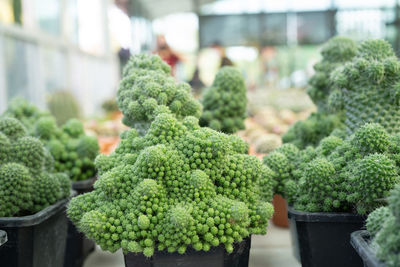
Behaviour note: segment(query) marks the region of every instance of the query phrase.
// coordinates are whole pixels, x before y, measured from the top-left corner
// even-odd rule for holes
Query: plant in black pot
[[[4,115],[13,117],[19,119],[27,129],[30,135],[39,138],[49,151],[54,160],[55,171],[67,173],[72,182],[72,188],[79,194],[92,191],[94,183],[96,179],[95,174],[94,159],[98,155],[99,149],[97,138],[85,134],[82,122],[77,119],[69,119],[62,127],[58,127],[55,118],[48,112],[40,110],[38,107],[21,98],[16,98],[11,102]],[[71,222],[69,222],[67,244],[66,248],[65,267],[77,267],[81,266],[86,258],[95,248],[94,242],[85,238],[84,235],[78,232]]]
[[[156,68],[164,65],[158,57],[141,55],[132,59],[131,89],[126,88],[119,94],[122,112],[130,116],[125,122],[136,124],[136,114],[140,117],[140,135],[135,128],[123,133],[121,142],[115,152],[108,156],[102,155],[95,159],[99,174],[94,191],[74,198],[69,204],[68,215],[78,228],[105,250],[114,251],[122,248],[125,255],[125,266],[201,266],[205,264],[212,266],[247,266],[250,246],[249,235],[265,233],[267,224],[273,213],[273,209],[270,203],[272,196],[272,186],[260,192],[258,186],[266,170],[256,157],[247,154],[247,144],[238,137],[223,134],[208,128],[200,128],[197,117],[180,115],[190,113],[197,116],[200,105],[180,105],[177,101],[192,102],[187,86],[171,83],[167,72]],[[135,99],[136,90],[140,90],[149,101],[144,98]],[[139,107],[138,113],[129,112]],[[184,110],[189,107],[198,107],[194,109]],[[158,79],[149,79],[148,75]],[[128,82],[123,80],[122,85]]]
[[[370,213],[366,222],[366,226],[367,230],[362,230],[352,233],[351,242],[353,246],[364,262],[364,265],[374,267],[386,266],[391,267],[400,266],[400,183],[392,190],[390,195],[387,199],[389,204],[388,206],[381,207]]]
[[[400,80],[400,65],[389,44],[382,40],[369,40],[360,45],[356,56],[353,60],[335,70],[331,77],[335,89],[330,97],[330,105],[340,112],[348,136],[341,138],[333,134],[321,140],[316,148],[309,147],[294,154],[292,149],[288,152],[282,147],[264,159],[264,163],[276,173],[277,185],[276,190],[281,190],[290,203],[289,214],[296,254],[304,266],[357,266],[362,265],[361,259],[355,254],[349,244],[350,233],[364,226],[365,216],[376,208],[384,205],[383,199],[388,196],[389,191],[399,182],[399,148],[396,135],[398,124],[399,103],[397,93]]]
[[[44,267],[61,266],[63,262],[67,231],[67,219],[64,213],[70,192],[70,180],[66,174],[54,172],[54,163],[50,154],[38,139],[28,136],[25,128],[16,118],[1,118],[0,123],[0,229],[6,232],[9,241],[0,247],[0,261],[2,266],[11,267],[17,266],[38,267]]]

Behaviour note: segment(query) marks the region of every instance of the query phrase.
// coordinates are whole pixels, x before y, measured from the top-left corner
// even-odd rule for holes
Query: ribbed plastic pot
[[[69,199],[64,199],[52,205],[33,215],[20,217],[0,217],[0,229],[7,233],[8,241],[0,247],[0,265],[3,267],[55,267],[63,265],[67,232],[67,218],[65,213],[66,205]]]
[[[337,213],[319,212],[315,213],[298,211],[288,206],[288,213],[292,242],[295,256],[301,263],[303,267],[331,267],[329,266],[352,267],[363,266],[363,262],[359,256],[350,245],[350,237],[351,233],[362,228],[364,226],[366,218],[357,214],[347,213]]]
[[[374,252],[369,243],[370,243],[370,235],[368,231],[364,230],[358,230],[360,231],[353,232],[351,235],[351,244],[355,250],[361,258],[365,267],[385,267],[386,265],[377,259],[375,252]]]
[[[68,229],[67,242],[64,263],[64,267],[82,267],[85,260],[95,249],[95,242],[87,238],[84,234],[79,232],[70,220],[68,220]],[[93,185],[97,178],[96,177],[81,181],[73,182],[72,186],[73,190],[77,192],[78,195],[93,191]]]
[[[251,245],[251,237],[247,237],[242,242],[234,244],[234,251],[231,253],[227,253],[224,246],[212,247],[208,252],[202,251],[197,251],[192,248],[188,248],[184,255],[176,252],[172,253],[168,253],[167,251],[156,251],[152,257],[148,258],[141,253],[129,253],[124,255],[125,267],[179,267],[177,266],[186,267],[248,267],[250,249]]]

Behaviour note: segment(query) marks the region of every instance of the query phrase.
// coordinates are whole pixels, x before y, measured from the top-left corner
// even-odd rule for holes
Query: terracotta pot
[[[274,225],[281,227],[287,228],[289,224],[288,221],[288,213],[286,200],[280,195],[275,194],[273,198],[274,213],[272,219]]]

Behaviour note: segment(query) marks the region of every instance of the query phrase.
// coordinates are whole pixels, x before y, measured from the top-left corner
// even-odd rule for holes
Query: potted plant
[[[288,132],[283,135],[282,140],[284,144],[291,144],[302,150],[308,147],[314,147],[318,145],[321,139],[330,135],[334,130],[342,128],[341,114],[332,113],[329,107],[329,95],[334,88],[329,81],[330,74],[338,67],[351,60],[356,54],[356,43],[347,37],[334,37],[327,42],[323,47],[321,52],[322,58],[314,67],[316,73],[310,78],[307,93],[317,107],[317,111],[311,114],[306,120],[297,122],[289,128]],[[280,162],[274,163],[272,162],[281,158],[283,154],[274,154],[264,158],[264,162],[271,165],[277,175],[277,183],[273,202],[275,211],[273,218],[274,224],[281,227],[288,227],[287,210],[287,201],[283,191],[283,186],[288,177],[290,177],[292,171],[289,165],[293,165],[293,159],[290,159],[290,164],[280,169]]]
[[[362,264],[361,260],[349,245],[350,233],[362,227],[367,214],[383,204],[383,200],[399,180],[398,165],[398,143],[396,137],[390,134],[398,132],[399,103],[397,93],[400,80],[400,65],[390,45],[382,40],[369,40],[360,44],[355,57],[343,66],[338,67],[331,75],[331,82],[334,89],[329,97],[329,107],[339,114],[344,126],[344,130],[336,130],[329,136],[321,140],[316,148],[309,147],[293,155],[278,148],[275,156],[269,156],[263,161],[276,173],[278,189],[281,189],[291,205],[289,215],[295,253],[304,266],[323,266],[327,264],[338,266],[358,266]]]
[[[199,121],[201,126],[206,127],[229,134],[237,132],[237,131],[245,128],[244,121],[247,116],[246,112],[247,100],[247,91],[244,79],[242,75],[237,68],[230,66],[225,66],[219,70],[212,85],[204,94],[202,101],[203,109],[203,113]]]
[[[388,206],[381,207],[372,212],[368,217],[366,224],[367,231],[362,230],[352,233],[351,242],[352,245],[363,260],[366,266],[377,267],[381,267],[385,266],[392,267],[400,265],[400,187],[399,183],[391,192],[390,196],[388,198]]]
[[[99,178],[94,185],[95,190],[72,199],[68,208],[68,215],[77,227],[105,250],[115,251],[121,248],[125,255],[125,266],[149,266],[153,264],[165,266],[212,264],[216,266],[247,266],[250,245],[248,236],[265,233],[267,224],[272,215],[273,211],[270,201],[272,197],[272,187],[268,189],[266,185],[261,193],[258,187],[265,169],[255,156],[247,155],[248,145],[237,136],[226,135],[208,128],[201,128],[196,117],[200,116],[200,105],[191,97],[188,85],[176,83],[169,75],[169,67],[157,56],[138,55],[131,59],[124,71],[125,76],[121,83],[118,95],[118,104],[125,117],[124,122],[131,126],[139,126],[139,131],[133,128],[122,134],[121,142],[116,150],[108,156],[102,155],[96,159],[96,166],[99,172]]]
[[[13,118],[0,118],[0,229],[6,232],[9,241],[0,247],[0,261],[3,266],[46,267],[61,266],[63,262],[67,231],[67,219],[65,215],[65,208],[69,198],[71,185],[68,176],[63,173],[55,173],[52,157],[39,140],[33,137],[28,136],[25,128],[19,121]]]
[[[99,146],[96,138],[85,134],[82,122],[77,119],[69,119],[62,127],[58,127],[55,118],[48,112],[42,111],[37,107],[21,98],[15,98],[10,104],[5,113],[5,115],[19,119],[25,126],[30,134],[40,139],[45,145],[54,159],[55,171],[67,173],[72,182],[72,188],[79,194],[93,190],[93,185],[96,179],[95,174],[94,160],[99,151]],[[82,266],[85,259],[95,248],[94,242],[86,238],[83,234],[79,233],[71,222],[69,222],[65,262],[64,267],[78,267]]]

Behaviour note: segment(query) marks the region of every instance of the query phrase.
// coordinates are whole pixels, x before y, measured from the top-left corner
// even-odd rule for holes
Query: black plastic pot
[[[370,240],[370,235],[368,231],[364,230],[358,230],[360,231],[353,232],[351,235],[351,244],[358,254],[362,259],[364,264],[364,267],[385,267],[386,265],[378,260],[376,257],[375,253],[369,244]]]
[[[79,232],[70,220],[68,220],[68,232],[66,250],[65,254],[64,267],[81,267],[87,257],[91,253],[95,250],[95,242],[87,238],[84,234]],[[78,195],[93,191],[93,185],[97,178],[93,178],[81,181],[73,182],[72,186],[73,190],[77,192]]]
[[[176,252],[172,253],[168,253],[167,251],[156,251],[152,257],[148,258],[141,253],[129,253],[124,255],[125,267],[179,267],[177,266],[186,267],[248,267],[249,256],[251,244],[251,237],[247,237],[242,242],[234,244],[234,251],[230,254],[226,252],[224,246],[212,247],[208,252],[202,251],[197,251],[192,248],[188,248],[186,252],[182,255]]]
[[[352,267],[363,266],[362,260],[350,245],[350,237],[351,233],[363,227],[365,223],[365,217],[356,214],[346,213],[327,213],[321,212],[315,213],[298,211],[289,206],[288,211],[289,222],[293,247],[295,256],[301,263],[303,267],[322,267],[320,266],[329,267],[329,266]]]
[[[8,241],[4,245],[0,246],[0,265],[3,267],[53,267],[62,266],[64,259],[67,231],[67,218],[65,214],[66,205],[69,199],[64,199],[52,205],[33,215],[20,217],[0,217],[0,229],[7,233]]]
[[[4,231],[0,230],[0,246],[1,246],[7,242],[7,233]]]

